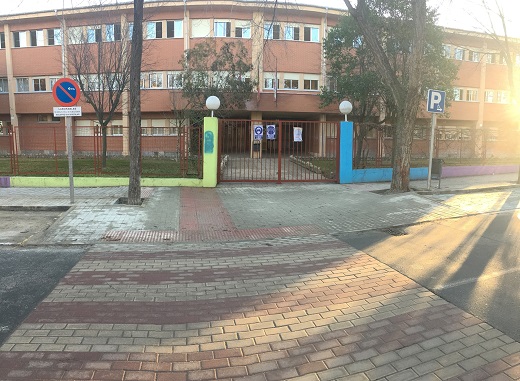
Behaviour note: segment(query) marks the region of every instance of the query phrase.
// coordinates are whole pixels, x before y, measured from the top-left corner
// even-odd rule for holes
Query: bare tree
[[[374,57],[374,63],[388,89],[396,107],[396,125],[394,143],[393,170],[391,186],[392,191],[402,192],[409,191],[409,176],[413,131],[422,94],[421,94],[423,70],[423,60],[426,43],[427,13],[426,0],[417,0],[409,2],[403,2],[392,0],[385,2],[370,0],[358,0],[355,8],[349,0],[344,0],[349,12],[358,25],[363,38]],[[395,22],[412,24],[411,46],[409,48],[408,64],[404,72],[396,72],[383,46],[389,41],[383,41],[377,31],[377,24],[382,22]]]
[[[140,84],[143,44],[143,32],[142,28],[143,16],[143,0],[134,0],[134,14],[130,64],[129,100],[129,141],[130,163],[129,179],[128,198],[128,204],[133,205],[139,205],[141,202],[141,105]]]
[[[69,28],[68,33],[67,56],[71,73],[79,84],[83,98],[93,109],[98,123],[102,131],[102,167],[106,168],[107,154],[107,127],[116,113],[120,112],[122,105],[122,96],[128,85],[130,74],[129,44],[125,28],[122,28],[120,22],[114,22],[115,16],[111,13],[118,8],[107,11],[100,8],[97,13],[100,20],[106,20],[105,24],[94,27],[78,26]]]

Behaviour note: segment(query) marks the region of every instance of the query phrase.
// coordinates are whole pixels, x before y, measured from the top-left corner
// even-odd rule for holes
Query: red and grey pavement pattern
[[[181,244],[151,248],[138,245],[95,245],[0,348],[0,380],[256,380],[443,380],[520,379],[520,344],[478,319],[447,302],[411,280],[371,257],[329,237],[316,235],[311,237],[275,239],[244,243]]]

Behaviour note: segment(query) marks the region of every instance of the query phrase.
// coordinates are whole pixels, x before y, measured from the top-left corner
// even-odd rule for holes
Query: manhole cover
[[[404,228],[398,227],[389,227],[391,228],[386,228],[380,229],[380,231],[388,234],[394,236],[403,236],[408,234]]]

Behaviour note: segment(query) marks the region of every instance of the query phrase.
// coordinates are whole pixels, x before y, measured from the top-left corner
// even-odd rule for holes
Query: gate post
[[[339,184],[353,183],[353,122],[345,121],[340,122],[340,131],[339,136],[340,140],[339,159]]]
[[[217,183],[218,165],[218,119],[214,117],[205,117],[204,122],[203,155],[203,187],[216,187]]]

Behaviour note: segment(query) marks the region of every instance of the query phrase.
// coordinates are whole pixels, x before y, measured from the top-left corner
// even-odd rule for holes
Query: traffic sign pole
[[[431,188],[431,178],[433,157],[434,143],[435,138],[436,118],[437,114],[436,113],[432,113],[431,131],[430,136],[430,148],[428,169],[427,188],[429,191]]]
[[[70,78],[60,78],[54,85],[52,91],[55,100],[62,108],[54,108],[54,112],[55,116],[65,116],[66,137],[68,156],[69,177],[70,199],[70,203],[74,204],[74,189],[73,166],[73,148],[72,125],[72,115],[81,115],[81,108],[76,108],[74,107],[80,99],[80,89],[77,82]]]
[[[69,182],[70,196],[70,203],[74,205],[74,188],[73,165],[73,150],[72,127],[72,117],[67,116],[65,117],[66,133],[67,146],[68,156]]]

